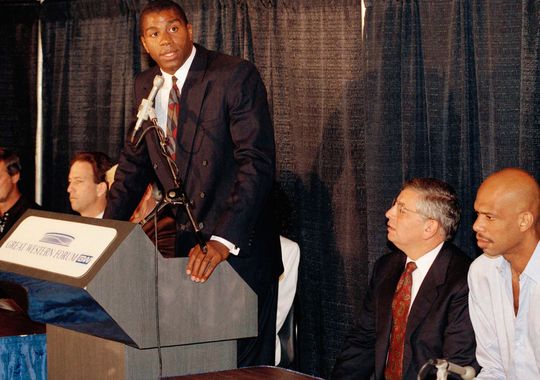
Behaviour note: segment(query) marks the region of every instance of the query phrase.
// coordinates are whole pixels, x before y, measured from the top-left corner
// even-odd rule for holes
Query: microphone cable
[[[162,379],[163,375],[163,370],[162,351],[160,335],[160,324],[159,301],[159,260],[158,255],[160,255],[158,247],[158,230],[157,226],[158,216],[158,212],[155,212],[153,216],[154,228],[154,262],[155,270],[154,274],[155,278],[155,285],[154,289],[155,293],[155,306],[156,328],[157,349],[159,370],[158,375],[158,380]]]

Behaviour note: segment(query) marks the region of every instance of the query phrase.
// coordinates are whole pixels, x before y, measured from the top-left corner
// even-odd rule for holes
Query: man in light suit
[[[456,230],[461,215],[454,190],[447,184],[439,180],[430,178],[417,178],[407,182],[386,214],[388,238],[398,249],[382,257],[375,263],[371,280],[356,325],[346,339],[343,350],[337,360],[332,375],[332,379],[369,379],[373,373],[376,379],[396,380],[401,379],[416,379],[421,367],[430,359],[442,358],[461,366],[471,365],[476,367],[474,335],[468,313],[468,301],[467,272],[471,260],[462,254],[460,250],[448,241]],[[413,267],[406,304],[403,324],[404,330],[399,341],[398,318],[392,309],[397,310],[397,296],[404,287],[400,280],[404,275],[406,264]]]
[[[257,338],[240,340],[238,347],[238,366],[274,363],[274,351],[278,277],[282,271],[278,232],[273,223],[269,196],[275,170],[275,151],[273,129],[268,107],[265,87],[256,68],[247,61],[215,52],[193,43],[192,27],[181,7],[171,0],[159,0],[148,3],[141,12],[140,23],[141,42],[158,66],[140,73],[135,79],[135,100],[137,105],[150,93],[155,75],[163,75],[164,83],[156,95],[155,107],[158,123],[167,135],[166,144],[175,143],[169,152],[174,161],[173,169],[183,182],[185,193],[192,202],[193,213],[204,238],[208,240],[206,254],[199,246],[187,217],[181,208],[175,209],[177,229],[176,251],[179,256],[189,256],[186,274],[195,282],[204,283],[220,263],[226,260],[252,288],[258,295],[259,334]],[[157,134],[152,130],[144,134],[144,142],[139,144],[130,142],[130,132],[122,153],[104,217],[127,220],[141,198],[148,182],[156,178],[166,193],[176,187],[166,158],[161,149]],[[172,119],[177,124],[175,132],[169,134],[166,129]],[[178,102],[169,103],[171,89],[175,89]],[[150,125],[146,121],[136,136],[135,141]],[[167,111],[171,103],[178,114],[171,116]]]

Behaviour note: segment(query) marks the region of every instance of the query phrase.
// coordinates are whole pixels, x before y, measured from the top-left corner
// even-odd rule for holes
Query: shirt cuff
[[[215,235],[212,235],[210,239],[211,240],[217,241],[221,243],[226,246],[229,250],[230,253],[236,256],[239,254],[240,248],[235,246],[234,244],[225,239]]]

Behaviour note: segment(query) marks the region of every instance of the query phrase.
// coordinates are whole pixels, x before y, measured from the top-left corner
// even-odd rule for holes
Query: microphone
[[[424,378],[426,373],[426,368],[430,365],[434,365],[437,369],[437,380],[446,380],[447,378],[448,372],[458,375],[464,380],[472,380],[475,378],[476,372],[474,368],[470,366],[465,366],[465,367],[449,362],[444,359],[431,359],[423,365],[417,377],[419,380]]]
[[[133,130],[131,138],[131,143],[133,143],[137,132],[140,128],[143,122],[143,121],[147,120],[152,109],[153,105],[153,101],[158,91],[165,81],[161,75],[155,75],[153,82],[153,86],[147,98],[143,98],[139,106],[137,116],[137,121]]]

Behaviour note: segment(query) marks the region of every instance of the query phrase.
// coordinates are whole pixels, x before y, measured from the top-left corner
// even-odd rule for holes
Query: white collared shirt
[[[483,367],[477,378],[482,379],[518,380],[525,379],[540,379],[540,241],[539,241],[525,269],[519,277],[519,303],[517,316],[515,315],[512,288],[512,276],[510,263],[501,256],[491,257],[484,254],[478,257],[470,267],[468,276],[469,290],[469,311],[477,342],[476,358],[479,364]]]
[[[424,279],[437,256],[443,246],[444,242],[442,242],[436,247],[432,250],[428,252],[415,261],[409,258],[407,258],[405,266],[409,262],[415,262],[417,267],[412,273],[411,301],[409,307],[409,312],[413,304],[416,296]]]
[[[155,100],[155,110],[159,125],[165,133],[166,132],[167,124],[167,113],[170,91],[172,87],[172,75],[162,71],[162,75],[164,79],[164,82],[157,94]],[[184,63],[174,74],[177,79],[177,86],[179,90],[179,94],[181,94],[183,86],[186,80],[190,68],[196,53],[196,49],[194,45],[190,55]]]
[[[104,211],[106,210],[101,211],[99,214],[98,214],[92,217],[98,219],[103,219]]]
[[[422,283],[434,261],[442,248],[444,242],[441,242],[440,244],[430,251],[423,255],[417,260],[412,260],[408,256],[405,264],[404,269],[409,262],[414,262],[417,267],[412,273],[411,300],[409,307],[409,312],[410,312],[416,296],[417,295]],[[388,358],[388,352],[387,354],[387,360]]]

